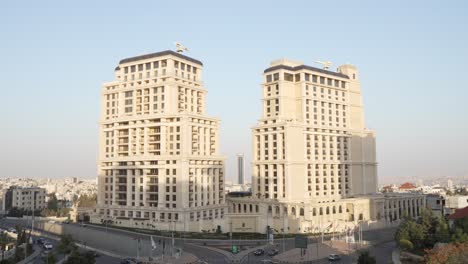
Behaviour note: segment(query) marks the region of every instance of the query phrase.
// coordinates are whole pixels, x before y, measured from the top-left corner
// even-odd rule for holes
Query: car
[[[65,224],[70,224],[70,220],[66,220],[62,222]]]
[[[265,253],[264,249],[258,249],[256,250],[252,253],[256,256],[260,256],[264,254]]]
[[[16,229],[14,228],[9,228],[8,231],[12,233],[17,233]]]
[[[52,250],[53,249],[53,245],[52,244],[48,242],[44,242],[43,247],[45,250]]]
[[[339,260],[341,259],[340,255],[336,254],[331,254],[328,256],[328,260],[330,261],[334,261]]]
[[[274,256],[278,254],[279,252],[279,250],[277,249],[271,249],[268,253],[269,256]]]
[[[43,244],[47,241],[43,238],[39,238],[36,240],[37,244]]]

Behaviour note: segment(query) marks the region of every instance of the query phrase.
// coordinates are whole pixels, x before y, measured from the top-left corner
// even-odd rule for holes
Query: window
[[[272,75],[267,75],[266,78],[266,82],[271,82],[272,80]]]
[[[293,79],[293,75],[288,73],[284,73],[284,80],[287,81],[291,81],[292,83]]]
[[[279,80],[279,73],[275,73],[273,76],[273,80],[275,81]]]

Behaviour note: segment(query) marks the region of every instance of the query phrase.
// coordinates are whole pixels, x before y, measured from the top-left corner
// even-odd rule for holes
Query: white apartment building
[[[13,186],[3,192],[3,210],[7,211],[13,208],[28,210],[41,210],[47,207],[46,200],[46,190],[42,188],[34,187],[21,187]]]
[[[359,221],[391,222],[399,219],[405,210],[411,215],[417,216],[426,201],[421,195],[385,195],[377,194],[377,168],[374,132],[365,127],[360,83],[357,67],[350,65],[339,66],[336,72],[304,65],[303,63],[282,59],[273,62],[264,72],[262,87],[262,115],[257,124],[253,129],[252,197],[229,197],[228,201],[230,229],[234,232],[268,232],[269,228],[286,232],[305,232],[323,228],[341,222],[341,226],[354,225]]]
[[[468,196],[466,195],[452,195],[450,196],[446,196],[445,199],[445,206],[446,208],[444,213],[446,214],[450,214],[455,212],[456,209],[459,209],[464,208],[468,206]]]
[[[218,226],[224,217],[224,159],[219,153],[219,120],[206,115],[206,91],[202,82],[202,62],[173,51],[165,51],[123,59],[115,69],[115,80],[104,84],[102,88],[102,109],[100,127],[98,178],[98,202],[97,215],[91,217],[91,222],[100,222],[112,218],[114,224],[133,227],[193,231],[203,231]]]

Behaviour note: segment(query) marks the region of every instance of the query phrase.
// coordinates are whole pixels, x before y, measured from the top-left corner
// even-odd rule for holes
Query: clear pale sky
[[[260,116],[260,86],[262,73],[272,60],[287,57],[312,65],[314,60],[330,60],[337,66],[344,63],[356,64],[360,71],[367,127],[377,131],[377,147],[380,181],[400,178],[468,175],[468,81],[468,6],[465,1],[378,1],[80,1],[74,3],[39,1],[7,1],[0,8],[0,66],[1,88],[0,177],[96,177],[96,169],[101,83],[113,80],[113,69],[122,58],[174,48],[173,41],[180,41],[190,49],[188,55],[204,62],[204,82],[208,91],[207,108],[210,115],[222,118],[221,151],[228,158],[226,172],[229,179],[235,175],[234,157],[236,153],[245,153],[248,165],[251,157],[251,128]]]

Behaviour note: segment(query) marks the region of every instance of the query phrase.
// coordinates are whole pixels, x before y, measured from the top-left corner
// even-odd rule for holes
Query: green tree
[[[395,237],[397,242],[398,242],[403,239],[406,240],[410,241],[417,247],[421,247],[423,244],[426,237],[426,232],[423,225],[417,223],[413,220],[412,219],[408,219],[403,222],[399,227],[396,233]]]
[[[61,236],[60,242],[58,246],[58,250],[59,252],[64,254],[68,254],[73,251],[77,249],[76,245],[74,244],[72,236],[68,234],[65,234]]]
[[[468,233],[463,232],[463,229],[459,228],[455,228],[454,232],[451,237],[452,242],[459,243],[464,243],[468,242]]]
[[[438,216],[435,222],[434,239],[434,244],[437,242],[441,242],[446,243],[450,242],[450,235],[449,228],[447,222],[444,218]]]
[[[360,252],[357,263],[360,264],[376,264],[376,261],[374,257],[370,256],[369,252],[367,251],[364,251]]]
[[[94,264],[95,262],[95,257],[93,253],[89,251],[82,253],[77,250],[74,250],[69,256],[67,260],[64,264]]]
[[[463,230],[464,233],[468,233],[468,218],[462,218],[460,219],[456,219],[454,223],[455,228],[459,228]]]
[[[47,205],[47,209],[51,210],[52,211],[57,211],[58,207],[58,200],[55,194],[56,193],[51,193],[53,194],[49,194],[48,197],[49,199]]]
[[[43,256],[43,261],[46,263],[56,263],[56,256],[52,253],[54,252],[49,252],[44,258]]]
[[[431,210],[426,209],[422,209],[420,215],[419,222],[422,226],[426,233],[434,233],[430,231],[432,231],[434,226],[434,223],[436,219],[434,215]]]

